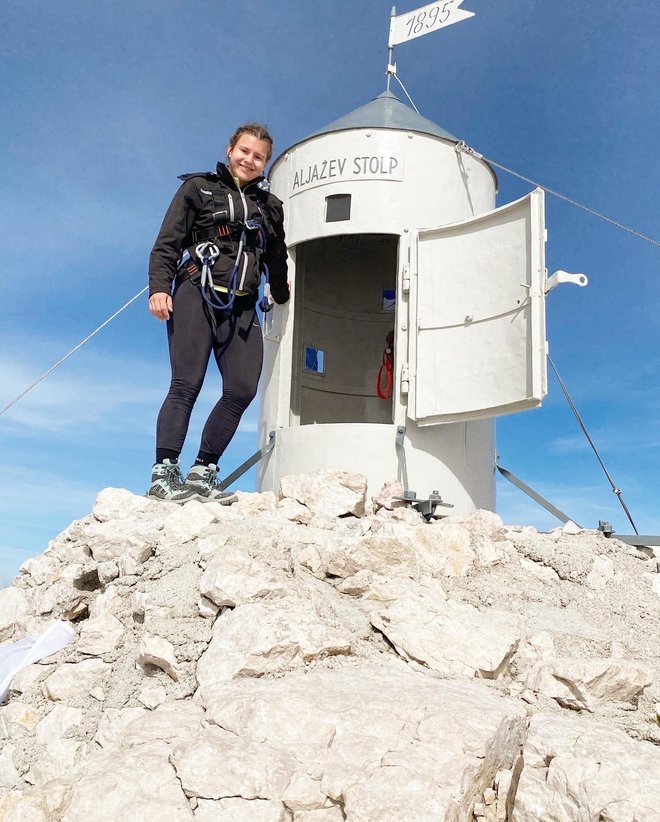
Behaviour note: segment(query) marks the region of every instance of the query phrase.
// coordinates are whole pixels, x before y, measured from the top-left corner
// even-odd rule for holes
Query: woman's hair
[[[238,127],[229,140],[229,148],[232,149],[243,134],[249,134],[260,140],[267,142],[269,146],[267,160],[270,160],[272,154],[273,140],[265,125],[258,123],[248,123]]]

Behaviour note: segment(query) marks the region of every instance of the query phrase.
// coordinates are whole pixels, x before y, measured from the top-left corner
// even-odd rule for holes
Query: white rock
[[[591,588],[597,590],[605,588],[607,584],[614,576],[614,563],[608,556],[600,555],[594,558],[592,569],[586,577],[586,584]]]
[[[125,630],[121,621],[109,613],[104,613],[99,616],[85,621],[81,629],[77,645],[77,649],[80,653],[95,656],[100,656],[115,650]]]
[[[141,640],[138,651],[138,661],[141,666],[151,665],[155,666],[163,670],[173,681],[178,681],[179,677],[176,658],[173,646],[168,640],[158,636],[146,634]]]
[[[321,809],[328,805],[328,797],[321,789],[321,784],[319,780],[313,778],[303,771],[299,770],[294,774],[282,795],[282,799],[285,805],[290,811],[295,812]]]
[[[120,745],[127,727],[137,718],[143,716],[146,712],[145,708],[139,707],[131,707],[122,709],[108,708],[105,709],[98,724],[94,741],[103,748],[111,749]]]
[[[119,576],[119,570],[117,562],[113,560],[108,560],[108,561],[98,563],[97,570],[100,583],[105,586]]]
[[[155,708],[166,701],[167,695],[166,689],[162,686],[156,686],[154,687],[146,687],[142,689],[137,698],[141,703],[151,710]]]
[[[119,519],[138,518],[140,514],[151,511],[157,516],[159,503],[147,497],[136,495],[125,489],[107,488],[98,493],[91,514],[99,522]]]
[[[102,688],[98,687],[93,687],[95,688],[90,689],[89,694],[92,698],[100,702],[105,702],[106,697],[105,693]]]
[[[223,613],[214,623],[212,640],[198,663],[196,675],[199,684],[204,685],[244,676],[261,676],[299,668],[316,659],[333,655],[350,653],[353,639],[349,628],[327,624],[310,605],[299,600],[287,599],[257,603],[250,603]]]
[[[215,619],[221,608],[205,596],[201,596],[198,601],[198,611],[200,616],[207,619]]]
[[[308,810],[303,810],[295,812],[293,818],[294,822],[341,822],[346,818],[337,806],[322,809]]]
[[[21,778],[15,766],[13,757],[15,749],[13,745],[6,744],[0,750],[0,788],[11,788],[15,786],[19,783]]]
[[[652,673],[646,666],[632,661],[610,658],[600,659],[558,658],[539,662],[533,666],[526,679],[526,687],[535,692],[556,699],[562,706],[579,710],[593,710],[598,703],[607,700],[630,701],[644,691],[653,681]]]
[[[166,518],[163,524],[163,531],[159,541],[159,550],[164,547],[171,546],[177,547],[191,541],[205,531],[216,519],[221,506],[215,506],[209,503],[203,503],[192,500],[184,505],[173,506],[175,510]]]
[[[10,694],[20,694],[31,689],[37,683],[39,679],[47,673],[49,669],[47,667],[36,664],[31,664],[21,670],[13,677],[10,688]]]
[[[97,680],[111,671],[112,666],[99,659],[93,658],[77,663],[65,663],[58,667],[42,684],[42,689],[45,697],[53,701],[65,701],[84,692],[89,692],[96,684]]]
[[[118,560],[118,572],[121,576],[136,575],[140,573],[143,563],[139,562],[137,558],[128,554],[123,554]]]
[[[50,585],[58,579],[60,563],[55,559],[42,554],[41,556],[30,558],[23,562],[19,569],[21,573],[31,578],[35,585]]]
[[[495,679],[503,672],[516,650],[522,636],[523,626],[521,618],[514,614],[493,610],[482,612],[471,606],[453,601],[445,601],[436,591],[425,589],[420,586],[416,593],[409,594],[379,609],[371,618],[372,624],[383,633],[405,659],[414,660],[442,673],[450,673]]]
[[[54,740],[64,738],[70,729],[79,726],[83,716],[83,712],[79,709],[70,707],[63,705],[55,705],[50,712],[37,725],[35,731],[35,736],[38,742],[45,744]]]
[[[41,717],[39,710],[35,706],[18,701],[12,700],[6,705],[0,708],[0,739],[16,739],[24,737],[34,732],[34,730]]]
[[[25,776],[26,781],[37,786],[41,786],[53,780],[67,775],[74,771],[87,752],[87,745],[76,739],[64,739],[60,738],[46,744],[40,752],[38,759],[29,770]]]
[[[124,521],[115,519],[104,522],[91,523],[88,529],[88,536],[91,553],[98,564],[113,560],[118,560],[122,555],[127,554],[142,563],[153,554],[160,536],[160,527],[154,523],[140,523],[130,518]]]
[[[551,817],[554,822],[575,822],[579,820],[606,820],[612,822],[658,822],[660,806],[660,749],[650,743],[634,741],[621,731],[581,718],[539,714],[532,718],[523,753],[525,763],[516,794],[512,822],[538,822]]]
[[[225,550],[211,559],[200,581],[200,591],[202,595],[213,602],[219,607],[233,607],[253,599],[264,597],[280,597],[286,595],[290,587],[290,580],[283,572],[271,569],[263,563],[251,557],[246,550],[234,544],[225,546]]]
[[[4,822],[51,822],[48,809],[44,802],[41,798],[30,796],[26,796],[20,791],[11,791],[3,795],[0,795],[0,819]]]
[[[577,535],[581,533],[583,529],[574,522],[569,519],[563,526],[560,530],[565,534],[570,535]]]
[[[104,592],[100,594],[93,600],[89,606],[89,612],[91,620],[107,614],[114,615],[120,608],[122,604],[122,599],[118,591],[117,587],[113,585],[109,585]]]
[[[289,818],[281,802],[272,800],[247,800],[240,798],[227,798],[216,801],[202,799],[198,799],[198,805],[194,812],[195,822],[288,822]]]
[[[391,480],[384,483],[380,490],[371,498],[376,508],[384,508],[388,510],[404,506],[405,504],[402,500],[394,498],[403,497],[405,489],[402,483],[397,480]]]
[[[135,822],[194,822],[193,813],[164,751],[157,746],[145,745],[136,750],[101,751],[88,758],[73,787],[70,804],[62,818],[62,822],[116,822],[122,820]]]
[[[363,475],[355,473],[336,471],[320,471],[313,474],[282,477],[280,484],[279,499],[291,498],[306,506],[312,513],[336,517],[348,514],[363,516],[365,512],[367,481]]]
[[[0,643],[11,640],[13,633],[19,634],[19,639],[23,637],[29,614],[29,606],[26,594],[18,588],[11,587],[0,590]]]
[[[239,682],[204,687],[200,696],[207,709],[207,719],[235,737],[295,752],[296,758],[313,778],[321,780],[321,790],[329,796],[350,799],[356,815],[347,811],[348,819],[411,819],[410,807],[418,808],[410,787],[419,784],[420,806],[431,808],[438,819],[467,819],[473,800],[492,784],[497,772],[513,766],[525,729],[525,710],[518,703],[498,697],[479,682],[453,683],[434,679],[400,668],[361,664],[342,670],[315,669],[303,674],[291,674],[281,679],[244,679]]]
[[[308,525],[312,518],[312,512],[306,506],[294,499],[285,497],[278,501],[276,508],[278,513],[290,521],[305,525]]]
[[[135,592],[132,596],[131,603],[132,613],[138,616],[144,617],[149,601],[148,594],[145,592]]]
[[[264,743],[256,743],[212,727],[206,731],[174,747],[171,759],[186,795],[209,799],[220,799],[230,797],[241,797],[245,799],[274,799],[281,796],[297,768],[297,763],[292,754],[283,752]]]
[[[204,712],[202,707],[197,703],[187,700],[178,700],[163,703],[152,711],[144,711],[125,727],[121,742],[124,747],[138,747],[151,742],[168,745],[180,742],[199,734],[203,726]]]

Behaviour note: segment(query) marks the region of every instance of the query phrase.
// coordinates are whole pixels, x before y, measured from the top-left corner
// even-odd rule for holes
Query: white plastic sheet
[[[4,701],[9,690],[13,677],[21,670],[31,664],[64,648],[76,634],[75,628],[70,623],[56,620],[40,636],[28,636],[17,642],[0,646],[0,704]]]

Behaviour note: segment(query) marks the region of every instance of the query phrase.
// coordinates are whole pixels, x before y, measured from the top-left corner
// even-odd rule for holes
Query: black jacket
[[[207,240],[214,242],[222,252],[213,268],[214,282],[226,285],[235,262],[242,225],[245,220],[257,221],[263,225],[266,238],[265,249],[257,239],[258,232],[247,231],[246,259],[241,262],[236,288],[256,295],[261,277],[261,263],[265,262],[268,268],[272,297],[278,303],[284,303],[290,298],[287,277],[287,253],[283,223],[282,201],[270,193],[263,177],[259,177],[239,189],[228,168],[222,163],[218,163],[216,171],[181,176],[184,181],[171,202],[151,253],[149,264],[149,294],[170,292],[183,253],[187,249],[196,263],[195,247],[198,243]]]

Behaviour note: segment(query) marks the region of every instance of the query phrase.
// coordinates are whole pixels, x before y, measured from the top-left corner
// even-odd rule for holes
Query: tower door
[[[524,198],[464,222],[415,232],[411,240],[411,266],[408,416],[422,426],[512,413],[538,406],[547,392],[544,279],[545,259],[544,191],[537,189]]]

